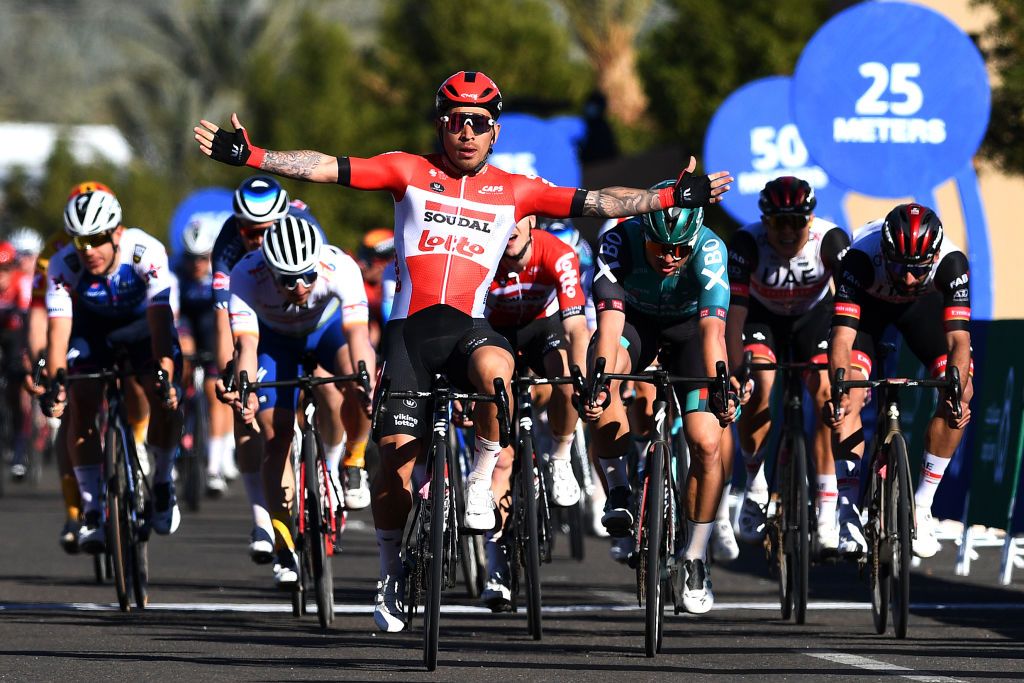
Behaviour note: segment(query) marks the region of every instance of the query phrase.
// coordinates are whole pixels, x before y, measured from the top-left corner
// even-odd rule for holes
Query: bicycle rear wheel
[[[518,531],[523,548],[522,557],[526,589],[528,630],[534,640],[542,639],[540,567],[540,535],[541,531],[538,506],[538,494],[534,480],[535,462],[534,446],[531,434],[524,434],[521,440],[517,457],[519,462],[519,482],[521,494],[518,502],[523,505],[525,514],[521,516],[523,526]]]
[[[424,664],[429,671],[436,671],[439,643],[439,623],[444,564],[444,515],[446,443],[435,436],[431,446],[430,457],[431,475],[429,495],[430,499],[430,547],[426,562],[427,594],[424,607]]]
[[[805,624],[809,585],[810,545],[809,502],[806,449],[806,443],[802,431],[792,434],[789,453],[791,464],[789,472],[791,479],[789,487],[789,516],[788,533],[791,538],[785,542],[789,552],[787,565],[792,575],[792,594],[793,616],[797,624]]]
[[[583,561],[585,554],[584,545],[587,496],[587,490],[585,484],[585,468],[589,467],[586,452],[581,440],[582,430],[577,430],[571,451],[572,457],[572,467],[581,491],[580,499],[577,504],[566,510],[566,518],[569,539],[570,555],[574,560]]]
[[[483,588],[486,565],[477,554],[477,546],[482,547],[482,535],[458,534],[460,568],[468,598],[478,598]],[[465,510],[464,474],[463,469],[463,454],[456,448],[452,448],[452,455],[453,470],[451,475],[453,495],[457,510]],[[452,431],[453,437],[456,432]]]
[[[902,435],[897,433],[890,442],[889,461],[893,476],[889,490],[889,516],[891,533],[892,560],[890,600],[893,622],[896,638],[906,638],[909,616],[910,591],[911,539],[911,495],[909,469],[906,443]]]
[[[665,473],[666,448],[664,442],[655,442],[648,457],[647,466],[646,488],[641,516],[644,521],[641,531],[643,538],[641,545],[643,558],[638,565],[638,576],[644,587],[645,615],[645,651],[647,657],[654,657],[661,647],[663,622],[662,567],[666,559],[664,551]]]
[[[333,619],[331,600],[333,585],[331,569],[326,552],[324,528],[322,486],[324,485],[322,469],[318,465],[316,436],[308,426],[302,438],[303,484],[305,492],[305,526],[304,533],[306,545],[310,553],[310,563],[316,601],[318,621],[322,629],[327,629]]]
[[[793,537],[788,530],[792,523],[793,512],[790,503],[792,497],[789,491],[793,481],[791,470],[793,466],[789,438],[784,436],[780,441],[777,454],[774,478],[777,483],[778,494],[772,494],[776,502],[774,518],[768,520],[767,532],[770,536],[772,554],[777,566],[777,577],[782,620],[789,620],[792,615],[794,603],[794,572],[793,559],[790,547]]]

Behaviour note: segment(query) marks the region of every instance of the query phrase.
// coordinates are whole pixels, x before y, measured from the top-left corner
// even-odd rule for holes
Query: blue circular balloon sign
[[[761,215],[758,205],[759,194],[767,182],[779,176],[792,175],[808,181],[815,190],[819,202],[815,214],[841,225],[845,223],[841,200],[847,190],[834,182],[825,171],[811,159],[791,114],[791,79],[787,77],[771,77],[751,82],[734,91],[720,106],[711,121],[705,137],[703,167],[709,171],[727,170],[737,179],[721,206],[738,222],[747,223],[759,220]]]
[[[532,115],[506,112],[501,118],[501,132],[489,163],[508,172],[539,176],[557,185],[577,188],[581,180],[581,172],[577,149],[586,133],[585,125],[580,117],[566,116],[543,119]]]
[[[839,13],[818,30],[802,53],[793,78],[792,111],[811,156],[834,177],[853,190],[880,197],[911,195],[939,185],[962,169],[976,152],[987,127],[991,107],[990,88],[983,58],[969,37],[941,14],[921,6],[900,2],[865,2]]]

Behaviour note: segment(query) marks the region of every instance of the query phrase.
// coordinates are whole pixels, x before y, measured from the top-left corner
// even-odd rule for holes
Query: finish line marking
[[[290,613],[292,609],[289,603],[170,603],[150,603],[145,611],[256,613]],[[62,611],[69,612],[108,611],[121,611],[116,603],[76,602],[0,602],[0,611]],[[1024,603],[921,603],[911,605],[912,611],[1024,611]],[[551,615],[606,611],[623,612],[641,611],[641,607],[632,604],[602,604],[562,606],[544,606],[542,613]],[[775,602],[726,602],[714,605],[713,611],[778,611],[779,605]],[[861,611],[870,609],[870,602],[812,602],[807,605],[808,610],[838,610]],[[440,606],[443,614],[491,614],[490,610],[482,606],[453,604]],[[367,603],[335,605],[335,614],[369,614],[373,612],[373,605]],[[314,602],[308,602],[308,612],[315,613],[316,607]],[[816,653],[811,656],[827,655],[846,656],[840,653]]]
[[[924,683],[965,683],[960,679],[937,675],[915,674],[913,669],[853,654],[822,651],[824,652],[804,652],[808,656],[869,671],[889,674],[903,678]]]

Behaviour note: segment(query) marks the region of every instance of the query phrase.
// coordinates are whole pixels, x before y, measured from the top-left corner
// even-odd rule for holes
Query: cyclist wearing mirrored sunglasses
[[[725,324],[729,303],[726,244],[703,223],[703,209],[670,208],[632,217],[605,233],[600,240],[593,291],[597,312],[597,331],[591,343],[590,362],[605,357],[608,373],[640,373],[657,360],[670,374],[691,377],[714,376],[718,361],[726,361]],[[682,552],[683,606],[693,614],[709,611],[714,603],[706,552],[724,483],[719,448],[724,428],[737,417],[738,396],[725,405],[709,400],[706,385],[681,384],[675,388],[683,410],[683,429],[692,457],[686,484],[688,541]],[[592,444],[606,478],[608,499],[602,521],[612,537],[628,536],[634,523],[626,455],[631,446],[630,426],[638,436],[652,433],[653,396],[638,386],[637,419],[629,423],[616,381],[611,383],[608,408],[585,404],[584,418],[597,424]],[[653,186],[654,191],[673,185],[670,179]]]
[[[916,203],[896,205],[884,219],[867,224],[857,234],[836,275],[835,307],[829,344],[830,372],[843,367],[851,377],[854,342],[858,331],[874,344],[880,341],[886,328],[893,324],[902,335],[905,343],[933,377],[943,377],[948,363],[959,369],[963,389],[960,420],[954,417],[952,406],[945,400],[939,401],[925,435],[921,474],[915,494],[916,536],[913,541],[913,552],[920,557],[931,557],[939,551],[931,509],[935,492],[970,420],[969,402],[973,394],[970,323],[969,261],[965,253],[945,236],[940,218],[929,208]],[[834,451],[837,456],[858,462],[864,451],[860,412],[866,392],[862,388],[843,396],[840,419],[835,421],[829,408],[825,416],[835,431]]]
[[[500,133],[501,94],[495,82],[480,71],[460,71],[443,81],[433,100],[440,153],[421,155],[397,151],[366,158],[328,155],[314,150],[274,151],[254,146],[236,114],[231,117],[232,132],[203,119],[193,132],[202,152],[222,163],[244,165],[292,178],[338,184],[357,189],[389,191],[394,201],[397,291],[392,317],[385,330],[383,356],[395,390],[429,390],[433,372],[447,372],[453,383],[489,393],[500,377],[508,386],[514,366],[508,342],[493,331],[482,317],[485,295],[514,225],[526,215],[620,217],[676,206],[702,206],[720,201],[732,179],[727,172],[694,176],[695,159],[672,186],[655,191],[615,186],[595,191],[554,186],[543,179],[505,172],[486,163]],[[374,619],[381,630],[400,631],[405,625],[401,601],[403,570],[399,554],[402,532],[411,507],[410,480],[414,463],[430,433],[426,401],[413,402],[412,408],[396,398],[384,407],[389,417],[382,425],[381,464],[372,505],[381,556],[381,576]],[[499,450],[495,405],[478,401],[475,415],[478,475],[489,479]]]
[[[238,346],[236,373],[247,372],[249,378],[267,382],[297,378],[302,360],[308,353],[317,357],[317,375],[351,374],[362,360],[373,376],[375,355],[369,341],[367,299],[358,266],[352,258],[334,246],[324,244],[320,229],[300,217],[284,216],[270,227],[260,249],[245,255],[232,270],[229,311],[233,336]],[[299,389],[264,388],[249,396],[247,405],[238,404],[237,392],[226,395],[245,424],[258,423],[266,451],[262,467],[263,489],[275,534],[274,548],[277,561],[275,583],[280,587],[293,586],[299,577],[291,529],[290,505],[294,494],[292,481],[283,484],[292,438]],[[330,383],[317,388],[323,409],[316,412],[332,476],[337,476],[345,430],[341,418],[342,393],[355,404],[369,405],[369,398],[349,382],[339,389]]]
[[[235,190],[232,201],[232,216],[225,221],[215,240],[211,256],[215,308],[216,346],[215,354],[218,368],[224,369],[235,353],[228,312],[230,296],[230,273],[244,255],[260,248],[267,230],[278,219],[287,215],[301,217],[314,225],[319,225],[302,202],[291,200],[286,190],[273,177],[259,175],[246,178]],[[233,457],[230,443],[223,446],[224,472],[230,472],[234,459],[246,491],[253,518],[249,549],[251,559],[258,564],[272,563],[274,556],[274,530],[264,497],[261,472],[262,452],[261,443],[251,429],[236,417],[233,421],[234,450]],[[223,395],[225,388],[222,372],[216,382],[217,395]]]
[[[832,275],[851,240],[845,230],[813,214],[817,203],[813,187],[803,179],[783,175],[768,182],[758,197],[762,218],[736,231],[728,248],[731,301],[726,333],[732,367],[739,370],[744,351],[752,352],[755,363],[783,361],[824,363],[833,306],[831,291]],[[769,403],[776,372],[757,371],[752,374],[753,386],[738,426],[741,453],[748,473],[738,526],[739,538],[749,543],[763,542],[769,493],[764,471],[764,446],[771,427]],[[822,548],[834,552],[840,543],[836,516],[839,492],[831,448],[831,431],[818,419],[815,429],[814,450],[817,476],[818,540]],[[831,391],[826,371],[805,374],[806,385],[820,412]]]
[[[132,369],[138,373],[149,405],[148,449],[156,461],[153,473],[154,508],[151,527],[159,534],[174,533],[180,520],[172,478],[173,458],[182,429],[175,386],[182,362],[171,307],[172,284],[166,251],[160,242],[140,229],[123,227],[121,205],[109,189],[92,189],[70,197],[64,213],[64,226],[72,240],[49,260],[47,274],[48,347],[47,372],[51,378],[58,370],[90,371],[111,367],[117,345],[126,349]],[[102,453],[96,422],[96,407],[103,400],[102,385],[97,381],[77,382],[54,398],[53,416],[61,417],[68,402],[67,446],[83,502],[85,522],[79,534],[79,546],[87,552],[100,552],[105,546],[101,492],[103,484]],[[161,369],[172,382],[166,401],[158,396],[154,372]]]

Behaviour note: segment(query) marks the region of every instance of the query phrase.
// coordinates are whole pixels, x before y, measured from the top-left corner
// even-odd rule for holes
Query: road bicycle
[[[600,394],[605,393],[604,407],[610,402],[610,382],[616,380],[651,383],[657,390],[652,409],[654,424],[654,437],[648,448],[643,469],[633,531],[638,603],[645,608],[645,654],[653,658],[662,648],[665,595],[670,594],[675,604],[681,601],[682,591],[677,587],[681,582],[682,572],[677,557],[685,532],[681,482],[677,482],[678,467],[672,446],[671,424],[672,385],[680,383],[704,384],[717,394],[723,406],[728,402],[729,382],[725,362],[716,363],[716,377],[678,377],[660,369],[637,374],[605,373],[605,358],[596,358],[593,376],[588,387],[578,367],[573,368],[577,392],[593,405],[598,405]]]
[[[299,616],[304,612],[306,595],[311,584],[315,596],[319,625],[326,630],[334,620],[333,574],[330,561],[338,532],[336,510],[341,499],[330,475],[322,441],[317,427],[316,416],[318,405],[316,387],[347,382],[357,382],[368,396],[370,392],[369,378],[364,361],[358,362],[357,373],[320,377],[313,374],[317,364],[314,358],[307,356],[303,361],[303,375],[294,379],[265,382],[249,382],[247,371],[240,371],[238,379],[239,401],[245,406],[249,394],[262,388],[299,388],[301,392],[300,412],[304,417],[300,451],[297,458],[296,494],[295,525],[295,550],[299,558],[300,577],[292,596],[293,615]]]
[[[206,377],[205,370],[214,357],[205,351],[196,354],[185,356],[184,361],[190,372],[186,373],[189,380],[184,387],[183,406],[184,416],[181,446],[176,462],[176,467],[182,482],[181,488],[183,500],[190,511],[198,511],[205,486],[205,477],[209,439],[209,430],[210,408],[204,385]]]
[[[426,668],[431,671],[436,670],[439,642],[439,627],[441,590],[454,587],[460,571],[460,540],[458,499],[453,493],[454,476],[457,471],[454,452],[449,446],[452,402],[486,401],[496,403],[501,447],[510,444],[509,407],[504,381],[499,378],[494,380],[494,394],[488,394],[454,391],[444,374],[435,374],[429,391],[390,391],[390,377],[383,376],[372,413],[374,439],[379,441],[381,416],[389,399],[428,400],[432,417],[432,435],[425,462],[425,482],[418,483],[418,490],[428,492],[426,496],[415,496],[415,513],[405,541],[404,562],[407,612],[410,626],[417,610],[422,606],[424,626],[423,658]]]
[[[867,568],[871,590],[872,615],[876,632],[880,634],[886,632],[888,616],[891,612],[895,635],[899,639],[906,638],[909,616],[912,539],[916,537],[914,505],[907,445],[900,423],[899,390],[904,387],[944,389],[957,419],[962,416],[961,403],[962,390],[958,368],[949,363],[944,379],[893,378],[870,380],[846,380],[843,367],[836,370],[832,385],[832,403],[835,416],[839,418],[839,399],[852,388],[880,390],[877,421],[868,463],[869,474],[866,488],[862,496],[862,510],[866,505],[867,521],[864,530],[869,551],[861,561],[862,568]]]

